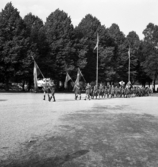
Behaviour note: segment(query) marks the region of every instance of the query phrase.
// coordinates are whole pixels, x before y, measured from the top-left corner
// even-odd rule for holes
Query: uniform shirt
[[[99,89],[102,90],[103,88],[102,84],[101,86],[100,84]]]
[[[86,87],[86,91],[88,89],[91,89],[91,85],[87,85]]]
[[[90,93],[91,89],[91,85],[87,85],[86,88],[86,93]]]
[[[95,90],[97,90],[97,86],[95,84],[94,89]]]
[[[80,86],[79,85],[75,85],[73,91],[80,90]]]

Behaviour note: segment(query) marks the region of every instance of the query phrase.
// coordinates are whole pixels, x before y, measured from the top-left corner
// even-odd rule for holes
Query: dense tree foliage
[[[113,56],[110,62],[109,67],[110,71],[107,73],[112,77],[108,79],[111,81],[118,82],[118,80],[122,80],[126,81],[127,75],[127,71],[124,71],[125,69],[126,64],[127,56],[126,46],[124,42],[125,42],[125,35],[121,31],[118,25],[116,24],[112,24],[110,28],[109,27],[108,32],[112,40],[111,41],[111,45],[113,49]],[[113,66],[110,65],[112,62]]]
[[[96,78],[96,67],[97,51],[95,48],[97,41],[97,34],[99,35],[98,60],[99,83],[100,82],[108,83],[106,82],[117,83],[122,80],[128,82],[129,53],[129,47],[130,49],[130,79],[133,84],[139,82],[144,85],[147,83],[151,84],[152,81],[155,85],[158,75],[158,26],[151,23],[149,23],[143,32],[145,38],[141,41],[135,31],[131,31],[126,37],[117,24],[113,24],[108,28],[101,24],[99,20],[90,14],[87,14],[76,27],[73,26],[70,18],[67,13],[58,9],[51,13],[48,17],[45,23],[37,16],[35,16],[31,13],[27,14],[22,20],[17,9],[13,7],[12,3],[7,3],[4,9],[0,13],[0,82],[5,83],[7,91],[10,82],[26,83],[33,84],[33,62],[32,55],[39,66],[45,77],[49,77],[55,79],[55,80],[64,82],[66,72],[69,72],[70,76],[75,80],[78,66],[80,68],[87,82],[95,82]]]
[[[131,82],[133,83],[137,80],[137,76],[138,62],[139,53],[140,41],[138,35],[133,31],[131,32],[127,35],[128,45],[129,43],[130,57],[130,74]]]
[[[33,56],[39,66],[41,67],[41,72],[42,70],[43,74],[46,74],[46,70],[44,69],[48,69],[46,67],[45,60],[49,52],[49,49],[48,44],[46,38],[44,26],[42,20],[36,16],[35,16],[30,13],[24,17],[24,22],[26,26],[26,31],[29,38],[29,44],[27,47],[27,54],[31,59],[32,60],[28,68],[29,70],[29,72],[27,76],[25,76],[27,80],[28,80],[30,84],[32,81],[33,75],[32,77],[33,62],[33,58],[32,58]],[[38,76],[41,77],[43,76]]]
[[[26,59],[27,46],[29,41],[26,35],[25,26],[25,25],[17,10],[13,7],[11,3],[8,3],[5,7],[0,14],[0,60],[1,72],[1,76],[6,84],[6,90],[8,90],[8,84],[16,78],[22,77],[23,74],[24,76],[26,71],[21,70],[24,68],[22,67],[26,65],[25,59]]]
[[[49,15],[45,24],[45,30],[48,43],[50,48],[50,52],[47,58],[46,62],[49,67],[50,67],[48,72],[51,77],[55,77],[57,79],[63,80],[65,76],[65,71],[70,70],[74,70],[75,66],[75,50],[73,41],[74,39],[74,29],[69,16],[64,12],[57,9],[57,10]]]
[[[84,17],[79,24],[75,29],[79,39],[85,43],[81,43],[86,47],[86,55],[85,53],[86,63],[87,63],[84,69],[84,73],[88,82],[93,81],[95,80],[96,74],[96,59],[97,53],[96,55],[96,50],[94,50],[95,44],[96,46],[97,38],[97,33],[99,33],[99,29],[101,28],[101,24],[98,19],[89,14]]]
[[[143,58],[141,64],[145,73],[151,78],[154,84],[154,88],[155,87],[155,83],[157,79],[158,75],[158,26],[151,23],[149,23],[146,28],[143,32],[143,33],[145,37],[144,39],[143,50],[142,49],[143,55],[142,53]]]

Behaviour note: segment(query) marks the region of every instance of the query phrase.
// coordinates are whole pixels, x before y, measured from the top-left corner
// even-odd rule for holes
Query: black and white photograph
[[[0,3],[0,167],[158,167],[158,0],[44,0],[1,0]]]

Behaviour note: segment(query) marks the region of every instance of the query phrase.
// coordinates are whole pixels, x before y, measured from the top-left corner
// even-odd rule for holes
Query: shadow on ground
[[[39,139],[25,143],[19,149],[16,153],[9,155],[8,159],[1,162],[1,166],[14,167],[82,167],[91,167],[95,166],[100,167],[147,167],[158,167],[158,118],[147,114],[141,115],[129,113],[121,114],[114,114],[107,112],[107,108],[97,106],[93,108],[93,110],[80,111],[72,114],[66,115],[62,117],[62,124],[56,128],[59,130],[54,133],[50,134],[42,139]],[[121,105],[117,107],[121,109]]]
[[[7,99],[0,99],[0,103],[2,101],[7,101]]]

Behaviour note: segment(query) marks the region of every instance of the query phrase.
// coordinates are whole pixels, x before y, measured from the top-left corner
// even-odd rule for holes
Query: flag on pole
[[[98,49],[99,41],[99,36],[97,32],[97,42],[95,48],[94,46],[94,51],[97,47]]]
[[[130,58],[130,46],[128,52],[129,60]]]
[[[34,62],[34,68],[33,72],[34,82],[34,88],[36,91],[37,87],[37,78],[40,73],[40,71],[35,61]]]
[[[75,83],[77,85],[79,85],[79,83],[81,76],[83,76],[79,68],[78,69],[77,77]]]
[[[67,88],[67,84],[70,79],[71,81],[71,78],[69,74],[67,72],[64,85],[64,88]]]

